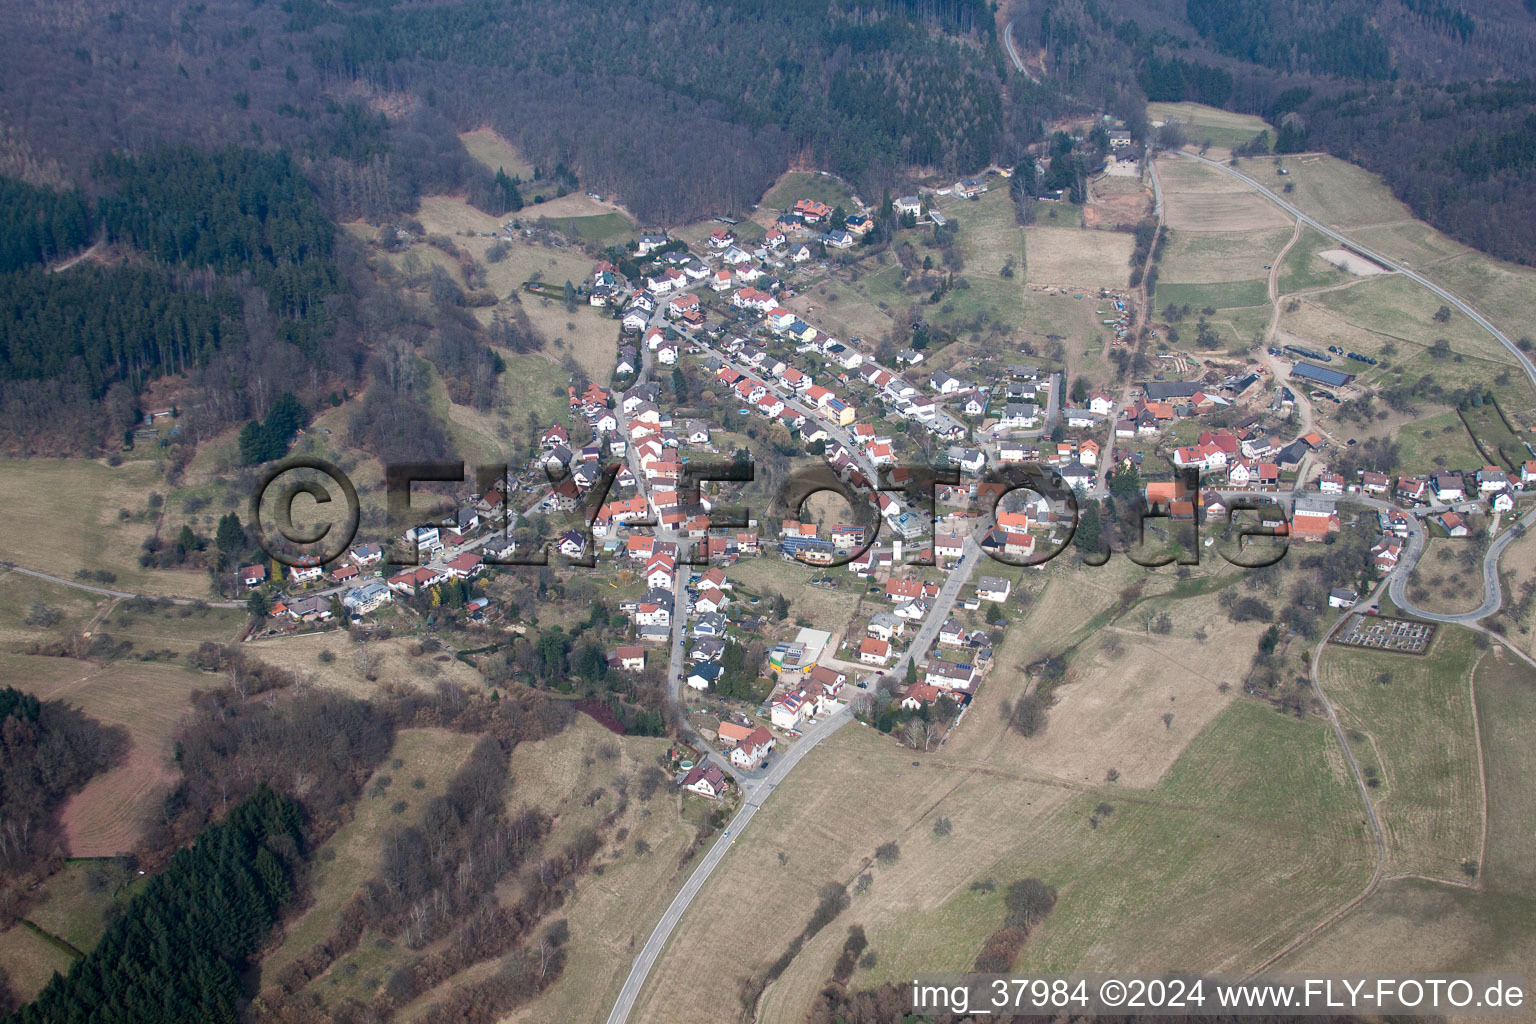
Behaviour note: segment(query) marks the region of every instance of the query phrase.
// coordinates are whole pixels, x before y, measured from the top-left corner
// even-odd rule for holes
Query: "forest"
[[[259,947],[293,892],[291,877],[302,855],[302,820],[298,805],[262,784],[219,823],[208,827],[191,847],[177,852],[164,872],[153,878],[87,956],[76,962],[66,977],[55,976],[34,1001],[4,1019],[7,1024],[64,1024],[87,1021],[129,1024],[188,1021],[235,1022],[241,998],[240,972]]]

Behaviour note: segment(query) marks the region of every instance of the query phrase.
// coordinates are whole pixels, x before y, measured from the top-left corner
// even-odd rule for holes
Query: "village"
[[[685,730],[694,745],[677,782],[692,793],[719,798],[737,775],[762,774],[777,748],[823,718],[847,713],[924,749],[939,743],[975,697],[1008,620],[1002,613],[1023,570],[1040,567],[1065,550],[1081,507],[1117,494],[1116,478],[1131,479],[1148,515],[1221,532],[1229,514],[1258,504],[1263,525],[1295,542],[1326,542],[1344,527],[1341,502],[1363,511],[1377,533],[1370,559],[1378,576],[1398,571],[1421,530],[1452,539],[1494,529],[1536,477],[1536,457],[1515,468],[1473,467],[1394,479],[1367,468],[1346,477],[1329,466],[1351,444],[1306,427],[1296,389],[1351,386],[1350,376],[1321,365],[1323,354],[1299,348],[1284,380],[1273,361],[1174,360],[1190,379],[1143,379],[1118,393],[1069,385],[1065,371],[1000,358],[929,372],[923,347],[902,348],[884,365],[864,339],[834,337],[783,305],[828,252],[851,248],[872,228],[877,211],[862,207],[851,214],[802,198],[751,245],[721,221],[698,249],[662,232],[642,234],[623,260],[600,259],[577,294],[613,318],[620,345],[610,382],[573,379],[567,392],[572,425],[549,424],[527,466],[497,488],[462,496],[450,516],[406,530],[388,558],[381,543],[357,545],[338,564],[295,566],[279,584],[261,563],[241,569],[238,584],[268,596],[274,630],[375,621],[398,602],[445,610],[482,624],[499,617],[487,580],[519,565],[572,566],[615,588],[629,635],[606,653],[609,671],[660,674],[670,695],[694,710]],[[788,508],[782,518],[720,521],[735,497],[720,462],[752,461],[741,436],[768,438],[774,430],[826,467],[849,502],[839,515]],[[822,628],[772,612],[761,584],[744,585],[740,569],[786,560],[821,570],[809,586],[860,594],[855,618]],[[674,415],[685,370],[713,395],[714,416]],[[930,192],[888,200],[906,223],[943,221]],[[1096,298],[1119,338],[1130,321],[1128,295],[1106,291]],[[920,464],[955,475],[924,501],[911,469]],[[986,178],[959,181],[944,194],[967,199],[987,190]],[[1011,467],[1039,473],[1032,485],[998,482]],[[1358,593],[1340,587],[1328,599],[1335,608],[1353,607]]]

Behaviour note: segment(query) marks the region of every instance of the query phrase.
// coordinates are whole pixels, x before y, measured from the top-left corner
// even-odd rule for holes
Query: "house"
[[[1532,481],[1536,479],[1536,460],[1526,460],[1521,467],[1520,473],[1521,487],[1523,488],[1529,486]]]
[[[984,600],[995,602],[1001,602],[1006,601],[1011,591],[1011,581],[999,577],[981,576],[976,585],[978,597]]]
[[[249,588],[253,588],[262,584],[267,578],[267,567],[263,564],[257,564],[241,568],[237,574],[243,585]]]
[[[1402,541],[1383,537],[1370,551],[1377,572],[1386,573],[1395,569],[1401,557],[1403,546]]]
[[[372,612],[393,600],[393,594],[388,586],[378,581],[371,581],[363,585],[352,589],[342,598],[343,605],[351,616],[361,616]]]
[[[1467,520],[1461,514],[1454,512],[1447,512],[1432,518],[1451,537],[1468,537],[1469,531]]]
[[[477,554],[465,552],[446,563],[445,568],[456,579],[466,579],[478,573],[482,566],[482,557]]]
[[[1400,499],[1416,503],[1424,503],[1428,500],[1429,490],[1427,479],[1420,477],[1400,477],[1395,490],[1395,496]]]
[[[665,233],[657,233],[655,234],[642,234],[638,240],[636,252],[641,256],[646,256],[668,245],[671,241]]]
[[[632,306],[625,311],[623,319],[619,321],[619,326],[632,333],[645,330],[645,325],[651,322],[650,314],[636,306]]]
[[[290,580],[295,583],[306,583],[320,580],[324,574],[324,568],[320,564],[292,566],[289,575]]]
[[[645,668],[646,653],[645,648],[635,645],[617,647],[609,657],[609,666],[625,671],[641,671]]]
[[[1361,474],[1361,487],[1365,492],[1373,494],[1386,494],[1389,489],[1389,479],[1387,475],[1379,472],[1366,471]]]
[[[933,704],[943,695],[943,691],[938,687],[930,684],[920,683],[914,683],[907,687],[903,694],[901,702],[902,707],[911,710],[920,710],[923,706]]]
[[[798,693],[789,693],[781,696],[772,703],[770,711],[770,719],[773,725],[781,729],[790,730],[798,728],[805,714],[805,699]]]
[[[722,611],[728,603],[728,599],[721,591],[714,589],[705,589],[700,592],[694,603],[694,607],[700,614]]]
[[[816,223],[831,215],[833,210],[830,206],[817,200],[807,199],[800,199],[795,202],[792,212],[808,223]]]
[[[976,681],[976,672],[973,665],[951,662],[941,659],[931,659],[925,667],[925,683],[946,690],[970,690]]]
[[[759,726],[738,742],[731,754],[732,764],[745,770],[753,770],[760,766],[768,754],[776,744],[776,740],[766,727]]]
[[[705,613],[698,616],[693,625],[692,632],[695,637],[718,637],[723,636],[726,630],[726,619],[721,613]]]
[[[683,789],[711,799],[717,798],[726,791],[727,785],[724,770],[714,763],[706,761],[695,765],[684,778],[681,784]]]
[[[930,387],[942,395],[957,394],[963,386],[960,380],[943,371],[937,371],[930,376],[929,383]]]
[[[1358,596],[1354,591],[1342,588],[1331,588],[1328,601],[1330,607],[1344,609],[1353,608],[1358,601]]]
[[[1492,511],[1499,513],[1514,511],[1514,497],[1507,491],[1501,491],[1494,494],[1491,500],[1490,504]]]
[[[960,559],[964,553],[964,540],[959,534],[942,532],[935,537],[934,552],[937,557],[947,559]]]
[[[351,550],[348,557],[361,568],[382,561],[382,547],[377,544],[364,544]],[[500,505],[499,490],[488,493],[486,500],[490,499],[491,494],[498,495],[495,504]]]
[[[1448,503],[1466,500],[1466,486],[1461,473],[1453,472],[1435,473],[1429,481],[1436,500],[1441,503]]]
[[[892,652],[891,644],[887,641],[873,637],[866,637],[860,642],[859,654],[860,662],[883,667],[890,659]]]
[[[723,673],[722,665],[712,662],[700,662],[687,674],[686,681],[691,688],[702,691],[707,691],[715,684]]]
[[[939,631],[938,636],[939,643],[951,646],[959,646],[965,643],[967,639],[967,632],[961,623],[953,619],[949,619],[944,622]]]
[[[894,210],[900,216],[910,215],[919,216],[922,211],[922,203],[920,197],[915,195],[899,197],[893,203]]]
[[[1496,467],[1486,466],[1477,472],[1476,477],[1479,493],[1483,495],[1505,491],[1511,485],[1506,473]]]
[[[879,639],[888,641],[904,632],[905,626],[901,619],[889,612],[879,612],[872,615],[867,627],[867,631],[870,635]]]
[[[1340,495],[1344,493],[1345,482],[1341,475],[1329,473],[1323,473],[1319,479],[1319,491],[1324,494],[1333,495]]]

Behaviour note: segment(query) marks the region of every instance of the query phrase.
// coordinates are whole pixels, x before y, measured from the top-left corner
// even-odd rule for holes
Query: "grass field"
[[[1346,272],[1321,258],[1320,253],[1337,247],[1337,243],[1310,227],[1304,227],[1296,243],[1287,253],[1281,264],[1277,286],[1282,295],[1349,282],[1350,278]]]
[[[1387,881],[1354,911],[1273,967],[1276,972],[1374,972],[1389,963],[1402,973],[1525,971],[1536,958],[1536,904],[1528,898],[1468,890],[1413,878]]]
[[[761,207],[776,211],[791,209],[798,199],[817,200],[835,208],[840,205],[851,215],[855,210],[850,189],[840,179],[827,173],[807,171],[788,171],[766,192],[760,203]]]
[[[1191,160],[1164,156],[1155,162],[1165,202],[1165,224],[1177,231],[1256,231],[1282,227],[1291,222],[1281,210],[1237,179]]]
[[[854,975],[853,988],[905,978],[914,970],[963,970],[1001,918],[1000,893],[981,895],[969,889],[972,880],[1039,877],[1059,888],[1062,901],[1026,949],[1021,969],[1056,972],[1103,967],[1242,969],[1275,952],[1363,888],[1373,855],[1330,731],[1318,720],[1295,721],[1216,687],[1229,678],[1233,651],[1251,647],[1256,626],[1231,627],[1217,601],[1223,576],[1148,580],[1145,599],[1115,625],[1112,610],[1125,584],[1144,571],[1121,559],[1093,571],[1047,568],[1045,585],[1031,573],[1031,600],[1001,649],[979,696],[939,752],[919,757],[862,727],[849,727],[814,751],[765,807],[742,845],[732,849],[675,934],[637,1009],[638,1019],[734,1020],[736,978],[769,961],[803,925],[821,882],[849,882],[868,869],[873,883],[834,924],[807,945],[758,1006],[757,1019],[791,1020],[826,979],[848,924],[863,924],[879,957],[875,970]],[[1001,728],[1001,705],[1023,693],[1023,664],[1086,639],[1073,657],[1045,732],[1029,741]],[[688,970],[707,949],[735,966],[704,994]],[[1142,611],[1172,611],[1174,634],[1143,642]],[[901,844],[897,864],[870,866],[872,847],[890,838]],[[730,927],[739,908],[750,908],[755,926],[750,940]],[[1121,632],[1125,650],[1113,656],[1099,646],[1107,628]],[[952,835],[934,835],[933,821],[949,818]],[[1118,782],[1107,782],[1106,765],[1118,768]]]
[[[153,521],[143,514],[130,521],[119,520],[120,508],[136,514],[147,513],[148,494],[167,491],[153,463],[133,460],[113,469],[101,461],[77,459],[0,459],[0,514],[8,528],[0,532],[0,559],[68,578],[81,568],[115,573],[117,589],[169,595],[210,596],[207,575],[197,570],[141,569],[138,564],[141,542],[154,531]]]
[[[1386,836],[1390,870],[1463,881],[1462,863],[1479,861],[1483,820],[1483,797],[1474,727],[1469,676],[1476,659],[1469,632],[1442,626],[1429,655],[1419,657],[1330,646],[1321,662],[1321,683],[1335,704],[1358,762],[1370,782],[1373,770],[1380,783],[1371,789]],[[1392,674],[1385,684],[1379,681],[1383,673]]]
[[[490,171],[504,170],[507,175],[526,181],[531,181],[534,174],[534,167],[514,146],[491,128],[483,127],[472,131],[460,133],[459,138],[468,153]]]
[[[22,1001],[30,1000],[46,985],[54,973],[67,974],[74,961],[70,955],[19,923],[0,932],[0,964],[4,964],[10,989]]]
[[[1248,232],[1211,232],[1175,231],[1171,233],[1159,263],[1160,277],[1159,291],[1173,281],[1184,285],[1201,283],[1244,282],[1257,278],[1267,282],[1266,264],[1271,264],[1292,236],[1292,228],[1277,228],[1268,230]],[[1242,305],[1259,304],[1248,301]]]
[[[628,240],[636,235],[635,225],[624,215],[616,212],[611,212],[586,216],[554,217],[545,215],[538,218],[541,222],[547,221],[549,226],[569,236],[604,247]]]
[[[1275,175],[1267,160],[1244,161],[1238,168],[1277,192],[1282,183],[1294,187],[1284,197],[1287,201],[1330,227],[1341,230],[1414,221],[1413,215],[1406,206],[1394,198],[1379,177],[1362,168],[1330,156],[1313,154],[1285,157],[1284,165],[1289,173],[1283,178]]]
[[[1260,131],[1269,130],[1272,138],[1275,132],[1258,116],[1241,114],[1199,104],[1186,102],[1159,102],[1147,104],[1147,115],[1150,120],[1180,123],[1184,125],[1188,139],[1197,146],[1208,141],[1212,146],[1230,149],[1250,142]]]
[[[1161,309],[1169,305],[1189,305],[1195,312],[1209,306],[1219,310],[1246,307],[1267,306],[1267,281],[1263,279],[1244,280],[1215,283],[1173,283],[1159,280],[1156,291],[1157,303]]]
[[[1276,950],[1364,886],[1371,855],[1322,723],[1290,721],[1254,703],[1238,702],[1219,715],[1154,789],[1078,784],[951,758],[947,749],[913,769],[910,754],[862,728],[848,728],[813,752],[761,813],[748,839],[731,851],[670,943],[637,1009],[638,1019],[734,1020],[734,978],[772,959],[809,915],[816,886],[829,879],[848,882],[868,867],[874,845],[894,838],[902,851],[897,864],[873,867],[870,891],[803,950],[759,1006],[759,1019],[786,1020],[798,1015],[828,975],[847,924],[863,924],[880,959],[874,971],[855,975],[855,987],[902,979],[915,970],[964,970],[1001,918],[1001,895],[970,892],[971,880],[1039,877],[1059,888],[1060,903],[1026,948],[1020,970],[1059,972],[1082,969],[1242,969]],[[733,966],[702,992],[691,967],[706,948]],[[752,912],[753,936],[741,936],[732,924],[745,908]],[[1094,829],[1087,820],[1104,801],[1115,809]],[[940,816],[951,819],[952,835],[936,837],[931,825]]]
[[[1400,463],[1408,472],[1431,472],[1438,466],[1470,466],[1480,462],[1477,452],[1455,411],[1417,420],[1397,433],[1395,439],[1399,445]]]
[[[1529,784],[1536,760],[1529,738],[1536,727],[1536,671],[1497,646],[1477,663],[1474,679],[1488,790],[1488,835],[1481,875],[1483,884],[1496,891],[1514,893],[1536,900],[1536,835],[1529,826],[1536,817],[1536,793]]]
[[[1027,276],[1030,282],[1064,288],[1124,290],[1128,282],[1130,256],[1134,245],[1134,238],[1128,233],[1111,231],[1090,231],[1037,224],[1024,229],[1028,259]]]
[[[611,1006],[634,955],[693,865],[679,867],[679,860],[691,842],[695,829],[681,816],[679,795],[666,787],[649,801],[640,801],[632,789],[631,806],[618,825],[629,833],[602,858],[602,875],[585,877],[560,912],[572,927],[567,966],[560,980],[520,1013],[518,1020],[600,1020]],[[556,840],[594,822],[614,808],[612,793],[590,808],[580,806],[583,797],[599,788],[611,789],[619,778],[632,777],[664,751],[666,740],[614,736],[583,716],[557,737],[520,747],[513,754],[513,802],[527,799],[560,815]]]
[[[831,575],[841,583],[837,590],[808,586],[809,579],[826,574],[823,570],[772,557],[744,558],[726,572],[732,582],[758,596],[765,596],[772,591],[791,598],[791,616],[808,618],[817,629],[839,632],[846,627],[859,600],[863,583],[842,570],[833,570]],[[887,603],[876,595],[871,595],[872,599]]]
[[[193,690],[221,685],[223,680],[186,668],[184,663],[149,663],[119,662],[101,666],[62,659],[3,654],[0,658],[0,675],[12,678],[41,699],[64,699],[103,722],[126,727],[132,744],[124,763],[96,777],[66,802],[61,815],[71,854],[78,856],[109,856],[132,849],[144,814],[153,808],[163,789],[173,783],[177,775],[171,764],[173,735]]]
[[[27,911],[27,919],[46,931],[82,951],[89,952],[99,940],[105,929],[103,914],[111,904],[125,906],[138,886],[128,882],[137,880],[137,876],[108,862],[71,861],[45,881],[39,901]]]

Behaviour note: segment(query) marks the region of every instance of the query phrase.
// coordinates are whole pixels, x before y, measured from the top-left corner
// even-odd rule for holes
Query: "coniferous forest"
[[[55,976],[34,1001],[5,1019],[6,1024],[146,1024],[193,1021],[232,1024],[239,1019],[240,974],[293,894],[292,877],[302,855],[302,821],[298,805],[263,785],[218,823],[207,828],[190,848],[180,850],[109,928],[97,946],[64,977]]]

